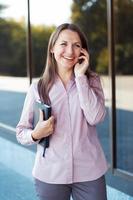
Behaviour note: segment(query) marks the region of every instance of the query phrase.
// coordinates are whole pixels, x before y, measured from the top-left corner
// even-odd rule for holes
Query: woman
[[[37,193],[41,200],[69,200],[72,194],[73,200],[106,200],[106,188],[104,176],[107,170],[107,165],[104,154],[98,139],[96,131],[96,124],[97,124],[104,120],[105,114],[104,96],[100,81],[99,76],[90,70],[89,63],[89,53],[86,38],[79,28],[75,25],[66,23],[59,26],[51,36],[48,47],[47,60],[43,75],[40,79],[38,83],[33,83],[30,88],[27,94],[21,118],[17,126],[17,138],[20,143],[25,144],[33,144],[37,143],[37,152],[33,172]],[[47,120],[43,120],[40,115],[40,119],[35,128],[33,128],[33,122],[34,102],[40,100],[52,106],[52,116]],[[43,152],[43,148],[39,143],[39,139],[50,135],[50,144],[48,148],[46,148],[45,157],[42,156]]]

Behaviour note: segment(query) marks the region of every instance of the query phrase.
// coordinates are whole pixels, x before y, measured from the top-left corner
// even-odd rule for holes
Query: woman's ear
[[[53,53],[54,53],[53,48],[51,48],[50,52]]]
[[[51,50],[50,52],[52,56],[54,56],[54,52]]]

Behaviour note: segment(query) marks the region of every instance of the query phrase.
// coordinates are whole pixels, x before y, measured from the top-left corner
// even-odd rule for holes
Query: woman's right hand
[[[40,118],[35,128],[32,133],[32,136],[33,140],[39,140],[52,134],[54,130],[54,117],[52,116],[47,120],[43,120],[43,114],[41,110],[40,113]]]

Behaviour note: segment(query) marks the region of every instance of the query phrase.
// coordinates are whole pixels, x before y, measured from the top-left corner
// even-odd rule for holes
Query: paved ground
[[[18,144],[16,140],[15,133],[15,127],[18,122],[22,108],[24,99],[25,97],[25,93],[29,87],[29,83],[28,79],[24,78],[0,77],[0,181],[0,200],[37,200],[34,188],[33,180],[31,174],[35,153],[35,146],[29,147],[27,148]],[[131,155],[127,152],[132,152],[132,139],[133,131],[132,124],[133,114],[131,110],[132,106],[128,98],[129,105],[127,106],[130,110],[119,109],[117,113],[118,119],[120,115],[121,116],[125,116],[122,121],[118,127],[120,134],[119,141],[120,139],[119,145],[120,143],[118,154],[119,156],[119,150],[121,155],[123,155],[123,159],[120,159],[120,166],[126,167],[129,171],[133,169],[133,165]],[[109,136],[108,131],[109,127],[108,114],[105,121],[102,125],[98,126],[99,134],[104,150],[107,158],[110,159],[109,150]],[[119,192],[112,188],[108,187],[108,200],[133,200],[132,198],[124,194]],[[106,87],[104,87],[107,101],[109,98],[107,91],[108,83],[107,77],[102,80],[104,85],[106,82]],[[128,129],[125,138],[125,133],[123,128],[125,123],[129,124],[128,125]],[[127,162],[131,162],[125,166],[125,160],[128,154]],[[129,83],[130,87],[126,88],[126,91],[130,91],[131,87]],[[133,93],[128,92],[128,97]],[[124,106],[123,102],[120,106]],[[105,103],[108,104],[108,101]]]
[[[35,148],[25,148],[17,143],[16,138],[14,133],[8,130],[1,128],[0,129],[0,200],[38,200],[36,196],[35,190],[33,182],[33,179],[31,175],[32,167],[33,166],[35,153],[34,154]]]

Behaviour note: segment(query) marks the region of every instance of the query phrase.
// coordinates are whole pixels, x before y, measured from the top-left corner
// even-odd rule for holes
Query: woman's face
[[[67,70],[73,69],[73,67],[78,61],[82,47],[80,38],[77,32],[76,32],[69,30],[66,29],[66,30],[61,31],[57,40],[52,50],[50,51],[54,54],[55,60],[56,60],[58,69],[65,68]]]

